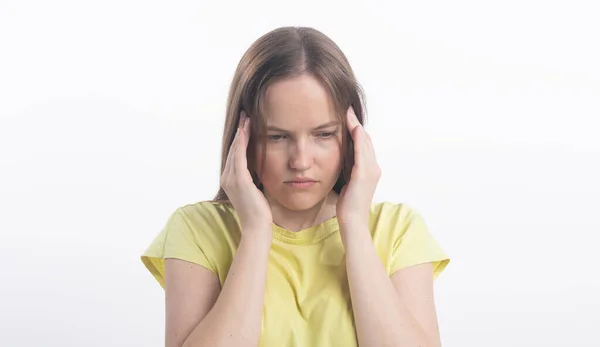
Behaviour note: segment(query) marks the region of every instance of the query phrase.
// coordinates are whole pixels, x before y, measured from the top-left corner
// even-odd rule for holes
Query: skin
[[[301,230],[324,221],[336,215],[337,194],[332,190],[341,171],[342,157],[342,125],[334,109],[334,105],[327,92],[316,79],[307,74],[299,77],[280,81],[271,86],[267,91],[265,99],[267,111],[267,139],[266,158],[262,158],[262,147],[257,145],[256,156],[259,170],[257,171],[276,224],[293,231]],[[293,179],[298,176],[309,177],[318,182],[309,190],[295,188],[283,182]],[[264,171],[259,171],[265,159]]]
[[[390,277],[377,254],[368,229],[370,204],[381,174],[370,138],[350,108],[345,116],[345,122],[355,144],[355,161],[350,181],[338,197],[332,189],[341,169],[341,126],[316,129],[319,125],[337,120],[329,96],[319,83],[309,75],[273,83],[267,92],[267,124],[284,130],[270,130],[266,157],[262,159],[257,149],[258,167],[265,160],[265,170],[257,173],[265,189],[264,196],[253,184],[247,168],[246,151],[248,147],[250,125],[244,114],[221,178],[221,184],[240,217],[243,236],[222,289],[216,275],[201,266],[176,259],[167,259],[165,264],[166,316],[166,346],[257,346],[259,342],[268,256],[272,240],[272,222],[290,230],[300,230],[337,216],[346,253],[346,266],[359,346],[440,346],[433,290],[432,264],[422,264],[399,270]],[[309,176],[319,182],[307,190],[294,189],[284,182],[298,176]]]

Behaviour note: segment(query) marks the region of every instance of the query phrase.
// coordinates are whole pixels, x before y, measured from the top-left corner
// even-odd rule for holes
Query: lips
[[[285,183],[287,185],[295,189],[299,189],[306,190],[316,185],[316,181],[306,180],[302,181],[289,181]]]
[[[303,183],[312,182],[316,182],[316,180],[308,178],[294,178],[296,179],[286,181],[286,183]]]

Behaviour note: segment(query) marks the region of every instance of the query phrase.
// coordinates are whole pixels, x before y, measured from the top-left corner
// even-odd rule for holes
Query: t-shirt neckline
[[[273,222],[272,224],[273,237],[274,239],[287,244],[313,244],[318,243],[334,233],[339,231],[339,225],[337,216],[334,216],[321,223],[308,228],[303,229],[299,231],[294,231],[288,230],[278,225]],[[230,203],[227,206],[239,222],[239,218],[235,209]]]
[[[282,242],[290,244],[310,244],[317,243],[339,230],[339,226],[337,216],[334,216],[325,221],[311,227],[296,231],[290,231],[272,222],[273,237]]]

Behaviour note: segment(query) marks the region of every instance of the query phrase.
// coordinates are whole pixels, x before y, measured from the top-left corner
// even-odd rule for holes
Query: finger
[[[227,159],[225,163],[225,169],[222,171],[225,173],[230,174],[234,172],[234,164],[235,156],[238,140],[240,136],[240,124],[243,120],[247,112],[241,111],[240,113],[240,117],[237,128],[236,127],[236,132],[231,142],[231,146],[229,146],[229,153],[227,153]]]
[[[347,127],[350,133],[352,133],[357,126],[360,126],[360,123],[357,118],[352,107],[353,106],[350,106],[346,114],[346,119]]]
[[[362,126],[358,126],[356,129],[355,138],[355,161],[359,163],[359,165],[364,166],[364,165],[369,166],[376,165],[375,150],[370,136]]]
[[[377,158],[372,140],[370,135],[366,131],[362,126],[361,128],[361,134],[358,136],[362,138],[362,141],[365,145],[361,151],[361,157],[364,158],[363,163],[367,166],[365,167],[368,171],[378,167],[378,163]]]
[[[247,170],[247,163],[246,152],[248,140],[248,137],[246,133],[245,128],[247,128],[247,121],[246,120],[238,132],[238,137],[234,154],[234,158],[233,162],[234,166],[234,173],[243,172],[243,170]]]
[[[225,167],[223,171],[223,173],[226,177],[232,173],[233,165],[233,160],[236,146],[237,140],[239,136],[239,129],[238,129],[230,147],[229,150],[226,160]]]
[[[357,134],[361,131],[362,126],[358,120],[358,119],[354,111],[352,106],[350,106],[348,110],[346,115],[347,119],[347,126],[352,138],[355,142],[355,146],[359,146],[360,139],[359,139]]]
[[[351,129],[354,129],[354,127],[359,127],[362,134],[362,138],[363,142],[369,146],[367,147],[372,147],[372,142],[371,137],[368,133],[364,127],[359,121],[356,115],[352,106],[350,106],[348,110],[348,121],[353,128]]]
[[[235,159],[240,140],[241,134],[243,127],[244,121],[247,117],[245,111],[240,111],[240,116],[236,130],[236,133],[234,137],[234,141],[232,143],[228,156],[228,163],[231,171],[235,173]]]
[[[363,165],[363,160],[364,146],[360,131],[361,130],[359,126],[355,126],[352,132],[351,131],[351,135],[354,141],[354,160],[355,166],[360,167]]]
[[[361,138],[361,141],[364,146],[365,154],[367,158],[370,157],[374,157],[375,153],[374,152],[374,146],[372,141],[372,137],[370,135],[362,125],[360,128],[360,133],[359,137]]]
[[[370,135],[364,128],[365,127],[360,127],[362,128],[362,132],[364,136],[362,137],[364,138],[366,143],[371,150],[374,148],[371,136]]]
[[[243,126],[244,133],[245,137],[245,146],[247,149],[251,134],[251,129],[250,118],[246,116]]]

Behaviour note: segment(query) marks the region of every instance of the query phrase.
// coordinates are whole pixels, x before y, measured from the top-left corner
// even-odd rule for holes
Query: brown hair
[[[351,105],[360,123],[365,124],[365,98],[361,87],[358,83],[347,59],[339,47],[328,37],[316,29],[305,27],[281,27],[264,34],[253,43],[241,58],[236,70],[230,88],[226,108],[226,116],[222,142],[221,173],[223,172],[230,148],[235,136],[242,109],[251,120],[251,135],[247,153],[248,159],[248,168],[258,189],[263,189],[255,170],[256,159],[255,154],[256,137],[261,139],[263,155],[265,159],[266,145],[265,94],[268,87],[273,83],[282,79],[295,77],[305,74],[309,74],[318,80],[328,92],[334,103],[336,112],[343,125],[342,147],[343,153],[341,173],[333,189],[339,194],[343,186],[349,181],[351,170],[354,164],[354,155],[353,142],[347,129],[345,115]],[[221,187],[212,201],[229,203],[229,199]]]

